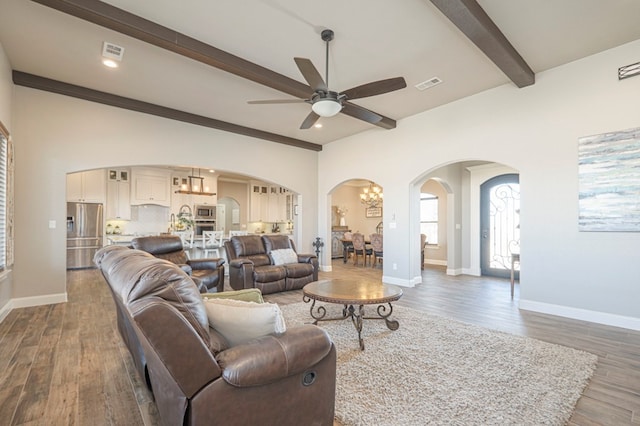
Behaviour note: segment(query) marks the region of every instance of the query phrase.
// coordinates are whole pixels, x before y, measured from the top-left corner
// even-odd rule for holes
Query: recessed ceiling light
[[[103,58],[102,63],[106,66],[110,68],[116,68],[118,67],[118,63],[115,61],[111,59],[109,59]]]
[[[324,126],[320,123],[317,123],[313,126],[316,128],[321,128]]]

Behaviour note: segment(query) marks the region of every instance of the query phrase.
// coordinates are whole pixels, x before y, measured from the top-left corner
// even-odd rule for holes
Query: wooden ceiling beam
[[[201,126],[246,136],[257,138],[300,148],[316,151],[322,151],[322,145],[234,124],[154,104],[91,89],[14,70],[12,74],[14,84],[22,86],[64,95],[116,107]]]
[[[478,3],[474,0],[430,0],[434,5],[455,25],[488,57],[516,84],[520,88],[535,84],[535,74],[525,61]]]
[[[211,66],[301,99],[310,98],[312,91],[309,86],[300,82],[207,44],[203,42],[98,0],[32,0],[32,1],[134,38]],[[396,127],[396,121],[383,115],[381,121],[372,124],[387,129],[392,129]]]

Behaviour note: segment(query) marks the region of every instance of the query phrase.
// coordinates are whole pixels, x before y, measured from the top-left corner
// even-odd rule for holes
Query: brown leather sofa
[[[318,327],[310,325],[291,327],[281,335],[270,334],[230,348],[225,339],[209,326],[204,303],[192,279],[176,265],[141,251],[119,246],[107,246],[97,251],[94,260],[109,285],[116,305],[119,329],[140,372],[151,388],[162,422],[167,425],[199,425],[222,424],[245,425],[332,425],[334,416],[336,365],[335,347],[325,331]]]
[[[310,282],[318,280],[318,263],[317,256],[313,254],[297,254],[297,262],[280,265],[275,265],[270,255],[271,251],[285,249],[295,249],[295,245],[287,235],[248,235],[246,236],[235,236],[225,243],[225,248],[229,264],[229,278],[231,287],[235,290],[247,288],[259,288],[263,294],[299,289]]]
[[[224,266],[225,260],[220,258],[193,259],[193,260],[188,259],[187,255],[183,248],[182,241],[179,236],[171,235],[163,235],[159,236],[138,237],[133,239],[131,244],[132,248],[147,252],[158,258],[167,260],[180,266],[187,274],[193,276],[201,292],[220,292],[224,291]]]

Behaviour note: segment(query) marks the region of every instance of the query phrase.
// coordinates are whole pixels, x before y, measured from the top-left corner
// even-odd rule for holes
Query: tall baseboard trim
[[[589,310],[545,303],[527,300],[520,300],[519,304],[519,308],[524,310],[553,315],[601,324],[611,326],[640,331],[640,318],[631,317]]]
[[[425,264],[435,265],[442,266],[447,266],[448,263],[447,260],[426,259],[425,259]]]
[[[52,304],[62,303],[67,302],[67,293],[52,294],[48,295],[17,298],[11,300],[11,309],[29,307]]]
[[[397,285],[405,287],[414,287],[415,283],[411,280],[399,279],[400,278],[385,276],[383,274],[382,279],[382,283]]]
[[[0,309],[0,323],[2,322],[11,311],[11,300],[10,300],[1,308]]]
[[[12,299],[0,309],[0,321],[1,323],[13,309],[61,303],[67,302],[67,292],[63,293],[19,298]]]

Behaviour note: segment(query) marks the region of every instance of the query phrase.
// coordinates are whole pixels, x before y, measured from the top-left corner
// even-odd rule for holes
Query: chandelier
[[[361,203],[369,207],[377,207],[381,205],[383,200],[383,195],[381,187],[377,185],[370,181],[368,187],[363,188],[362,193],[359,194]]]

